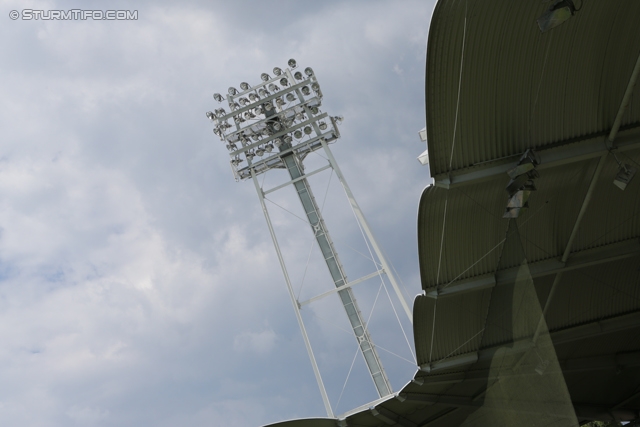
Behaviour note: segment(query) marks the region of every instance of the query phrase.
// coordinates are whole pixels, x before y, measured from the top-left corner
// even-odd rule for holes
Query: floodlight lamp
[[[517,192],[509,199],[507,204],[507,208],[528,208],[528,200],[530,196],[531,192],[526,190],[522,190]]]
[[[264,97],[263,98],[268,96],[269,95],[265,89],[259,89],[259,91],[258,92],[260,97]]]
[[[269,91],[274,92],[275,92],[279,91],[279,87],[272,83],[268,86]]]
[[[269,81],[270,80],[270,76],[266,73],[262,73],[261,76],[261,80],[265,82]]]
[[[240,97],[238,101],[241,106],[244,106],[250,103],[250,102],[247,98],[243,97]]]
[[[255,102],[259,99],[257,95],[254,93],[250,93],[248,96],[250,100],[250,101]]]
[[[313,72],[312,68],[308,67],[304,70],[304,71],[307,76],[309,77],[313,76],[314,73]]]
[[[231,163],[235,166],[238,166],[243,160],[238,157],[237,157],[232,160],[231,159]]]
[[[297,80],[302,80],[303,78],[303,77],[302,73],[298,71],[299,72],[294,73],[294,78]]]
[[[273,70],[273,74],[276,76],[280,76],[282,74],[282,70],[278,67],[275,67]]]
[[[240,105],[238,103],[234,102],[230,104],[230,107],[232,111],[234,111],[240,108]]]
[[[286,143],[290,144],[292,141],[292,140],[291,136],[287,135],[286,134],[283,138],[283,142]]]
[[[311,109],[310,110],[313,114],[317,114],[319,111],[317,107],[313,106],[309,108]]]
[[[281,127],[280,123],[276,122],[275,121],[272,125],[272,126],[275,131],[279,131],[281,128]]]
[[[536,191],[537,189],[535,185],[533,180],[531,179],[526,175],[521,175],[515,178],[511,179],[507,185],[506,190],[511,198],[516,192],[521,190],[532,191]]]
[[[213,112],[209,111],[207,112],[206,113],[206,117],[210,119],[210,120],[214,120],[215,118],[215,114]]]
[[[304,126],[304,132],[307,136],[308,135],[312,133],[312,128],[310,126],[306,126],[305,128]]]
[[[248,150],[250,151],[247,151],[245,155],[248,160],[251,161],[255,156],[256,155],[252,152],[254,151]]]
[[[290,92],[286,95],[286,97],[287,101],[291,102],[295,101],[296,98],[294,94]]]
[[[312,90],[315,90],[313,91],[318,92],[320,89],[319,84],[317,82],[313,82],[311,86]]]
[[[241,84],[240,82],[240,86],[241,90],[245,91],[249,89],[250,89],[251,86],[246,82],[242,82]]]
[[[547,11],[543,15],[538,18],[537,22],[541,32],[545,32],[560,25],[566,21],[578,11],[581,10],[576,8],[572,0],[555,0]]]
[[[302,94],[306,96],[310,95],[310,90],[308,86],[304,86],[301,88]]]
[[[340,124],[342,123],[344,119],[342,115],[341,117],[340,115],[338,116],[334,116],[333,119],[335,122],[335,123]]]
[[[237,89],[236,89],[233,87],[229,87],[228,90],[229,95],[231,95],[232,96],[237,94],[238,93]]]
[[[538,166],[541,162],[540,156],[539,155],[535,150],[531,149],[527,149],[524,154],[523,154],[519,160],[518,164],[522,164],[526,162],[530,162],[534,164],[534,166]]]
[[[302,132],[300,130],[296,130],[294,133],[294,137],[297,139],[303,138],[302,137]]]
[[[535,165],[531,162],[524,162],[526,163],[521,163],[516,166],[513,168],[507,171],[507,174],[512,178],[535,171]]]
[[[297,64],[296,60],[292,58],[288,62],[288,66],[292,69],[296,68]]]
[[[214,93],[213,97],[216,101],[220,103],[221,102],[225,99],[218,93]]]
[[[280,84],[284,87],[289,85],[287,84],[289,84],[287,79],[283,77],[283,78],[280,79]]]
[[[257,156],[262,157],[264,155],[265,151],[265,149],[261,147],[259,147],[256,151],[256,155],[259,155]]]
[[[272,152],[274,147],[273,144],[269,143],[266,145],[265,146],[265,150],[267,153],[271,153]]]
[[[627,186],[635,175],[637,171],[637,169],[626,164],[620,164],[619,170],[613,182],[616,186],[622,190],[625,190]]]
[[[319,128],[322,130],[326,130],[327,126],[326,121],[325,123],[324,121],[319,123]]]
[[[238,147],[234,144],[227,144],[226,147],[229,151],[233,151]]]
[[[276,147],[280,147],[282,144],[282,140],[279,138],[275,138],[277,139],[274,139],[273,143],[274,143]]]
[[[270,112],[273,108],[273,105],[269,102],[268,102],[264,104],[263,105],[263,109],[268,112],[269,110]]]
[[[244,114],[244,116],[246,120],[250,120],[255,118],[255,115],[250,111],[246,111]]]
[[[254,113],[255,115],[259,115],[263,114],[264,111],[263,110],[261,106],[259,106],[254,109]]]
[[[279,97],[275,99],[276,103],[279,107],[282,107],[285,103],[283,99]]]
[[[215,112],[218,117],[224,116],[226,114],[226,110],[225,112],[224,108],[218,108],[220,109],[216,109]]]

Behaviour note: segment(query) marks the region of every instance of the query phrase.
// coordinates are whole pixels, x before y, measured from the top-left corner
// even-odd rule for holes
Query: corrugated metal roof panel
[[[591,321],[603,319],[622,313],[632,312],[640,309],[640,257],[636,257],[616,261],[602,265],[597,265],[572,271],[565,272],[550,304],[550,309],[547,319],[547,324],[550,329],[554,330],[581,324]]]
[[[618,166],[614,159],[610,156],[603,170],[602,175],[594,192],[594,199],[585,215],[573,246],[572,251],[579,251],[629,239],[640,234],[640,186],[635,180],[640,180],[640,174],[636,176],[624,192],[611,185],[618,171]],[[640,151],[635,150],[617,155],[621,161],[634,166],[640,170]]]
[[[423,289],[428,290],[438,285],[446,285],[455,280],[461,280],[495,272],[502,253],[502,242],[506,235],[508,220],[502,218],[507,200],[506,185],[510,178],[506,175],[495,179],[448,190],[432,186],[425,189],[421,198],[418,216],[418,246]],[[564,251],[596,167],[597,159],[591,159],[541,171],[541,177],[535,181],[539,191],[533,192],[529,200],[530,208],[518,220],[523,246],[529,262],[533,262],[560,257]],[[614,159],[607,159],[608,167],[602,175],[602,188],[596,193],[624,201],[628,205],[638,204],[639,185],[622,193],[612,185]],[[627,227],[618,227],[616,233],[610,232],[611,238],[601,240],[597,243],[604,244],[626,239],[638,234],[640,227],[630,220]],[[610,220],[622,223],[635,210],[630,206],[628,210],[616,214]],[[588,228],[590,235],[605,234],[604,224],[595,224]],[[600,201],[594,201],[590,206],[596,206]],[[613,202],[604,206],[618,206]]]
[[[427,129],[431,171],[433,176],[524,152],[528,148],[539,148],[575,137],[610,130],[640,49],[640,32],[636,32],[640,3],[631,0],[617,2],[614,8],[606,1],[592,1],[567,22],[547,33],[541,33],[535,22],[549,4],[532,1],[495,0],[490,4],[462,1],[439,2],[434,12],[427,50],[426,93]],[[624,117],[623,125],[639,120],[640,97],[635,96]],[[460,67],[463,39],[465,44],[462,77],[460,81]],[[458,111],[454,145],[453,140],[457,106]]]
[[[480,347],[491,294],[491,289],[472,294],[462,295],[456,298],[435,300],[427,297],[417,297],[414,304],[414,335],[418,365],[474,351]],[[432,335],[434,320],[437,327],[432,341]]]

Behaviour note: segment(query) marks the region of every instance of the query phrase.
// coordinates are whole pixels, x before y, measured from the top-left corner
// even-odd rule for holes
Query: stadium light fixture
[[[520,214],[522,210],[528,208],[528,200],[532,191],[536,191],[535,179],[539,178],[539,172],[535,169],[540,163],[540,158],[536,152],[532,149],[528,149],[521,157],[516,166],[508,171],[507,173],[511,179],[505,187],[509,197],[503,218],[517,218]]]
[[[308,220],[323,254],[331,254],[325,258],[335,288],[329,293],[338,293],[346,311],[359,346],[380,397],[392,396],[392,390],[351,290],[351,286],[359,281],[348,282],[309,184],[307,177],[331,167],[340,181],[358,221],[382,268],[376,274],[385,274],[391,283],[410,321],[412,317],[411,309],[405,300],[387,262],[372,233],[328,146],[340,137],[338,125],[344,119],[340,116],[331,116],[321,110],[323,97],[314,72],[308,66],[303,73],[291,70],[297,66],[296,60],[289,60],[287,69],[273,68],[273,78],[266,73],[261,74],[261,83],[251,86],[244,81],[240,86],[242,93],[230,86],[227,97],[230,113],[221,108],[206,116],[214,122],[214,130],[229,152],[231,168],[236,181],[250,179],[254,182],[271,234],[297,317],[322,395],[328,415],[332,417],[332,410],[312,352],[300,313],[301,306],[294,293],[265,203],[265,195],[289,184],[295,186]],[[256,177],[273,169],[286,169],[292,180],[265,192]],[[329,164],[314,171],[306,171],[302,162],[310,152],[323,149]],[[220,103],[224,98],[217,93],[214,97]]]
[[[572,0],[554,0],[548,10],[538,18],[537,22],[539,27],[542,32],[545,32],[558,26],[565,22],[581,9],[576,8]]]
[[[614,180],[614,185],[615,185],[622,190],[625,190],[627,186],[636,174],[637,169],[627,164],[620,163],[618,172]]]
[[[336,125],[341,122],[341,117],[332,118],[321,110],[322,96],[315,74],[311,68],[307,67],[303,74],[296,70],[295,75],[290,68],[282,69],[276,66],[273,71],[274,77],[261,73],[261,83],[253,86],[246,82],[240,84],[241,93],[233,87],[229,87],[227,99],[231,112],[218,111],[213,115],[206,115],[216,124],[217,133],[226,145],[230,142],[236,142],[239,148],[229,153],[232,169],[237,180],[244,180],[251,177],[251,171],[260,174],[274,168],[281,168],[285,166],[278,151],[292,150],[299,154],[307,153],[322,148],[321,140],[326,143],[332,142],[340,136]],[[262,155],[259,165],[255,165],[251,162],[236,162],[237,158],[253,158]],[[215,94],[214,98],[219,102],[225,99],[219,94]],[[297,66],[296,60],[288,62],[290,67]],[[279,149],[267,151],[268,144]]]

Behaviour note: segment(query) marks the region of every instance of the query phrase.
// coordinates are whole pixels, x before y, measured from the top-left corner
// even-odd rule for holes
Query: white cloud
[[[70,407],[66,413],[77,425],[88,426],[98,425],[101,421],[107,419],[110,411],[105,410],[95,407],[93,408],[84,406],[84,407],[77,406],[73,405],[75,406]]]
[[[235,337],[233,346],[236,351],[241,352],[253,352],[259,354],[266,354],[272,351],[276,344],[276,333],[271,329],[266,329],[259,332],[243,332]]]

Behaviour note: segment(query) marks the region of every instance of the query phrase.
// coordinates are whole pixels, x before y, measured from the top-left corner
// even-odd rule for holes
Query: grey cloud
[[[102,2],[5,3],[0,50],[3,60],[0,93],[0,228],[0,420],[5,425],[239,425],[260,425],[286,418],[323,415],[323,408],[252,184],[233,182],[226,152],[203,114],[217,106],[211,95],[241,81],[256,82],[260,73],[285,64],[290,56],[315,69],[323,89],[327,112],[345,115],[341,139],[332,148],[372,226],[405,283],[409,297],[419,290],[415,241],[415,215],[420,190],[428,183],[428,172],[414,159],[424,148],[416,133],[424,124],[424,46],[432,4],[421,2],[221,2],[135,3],[140,19],[130,22],[58,21],[10,21],[8,11],[28,7],[47,9],[107,8]],[[333,403],[337,401],[356,348],[351,336],[318,318],[325,317],[339,324],[344,316],[334,302],[312,306],[304,312]],[[354,277],[370,267],[350,246],[364,251],[338,188],[327,197],[327,212],[337,244]],[[291,234],[280,242],[293,264],[292,275],[299,285],[312,239],[304,224],[272,205],[275,221]],[[389,307],[375,311],[370,324],[380,343],[410,359],[400,331],[389,326],[395,317]],[[369,380],[356,363],[338,409],[348,410],[373,393]],[[395,387],[401,386],[416,367],[381,351]],[[368,316],[379,288],[375,282],[356,291]],[[324,265],[312,263],[303,293],[320,287]],[[114,2],[108,8],[131,9],[130,2]],[[317,194],[323,193],[325,181],[319,180]],[[299,209],[295,200],[288,199],[291,210]]]

